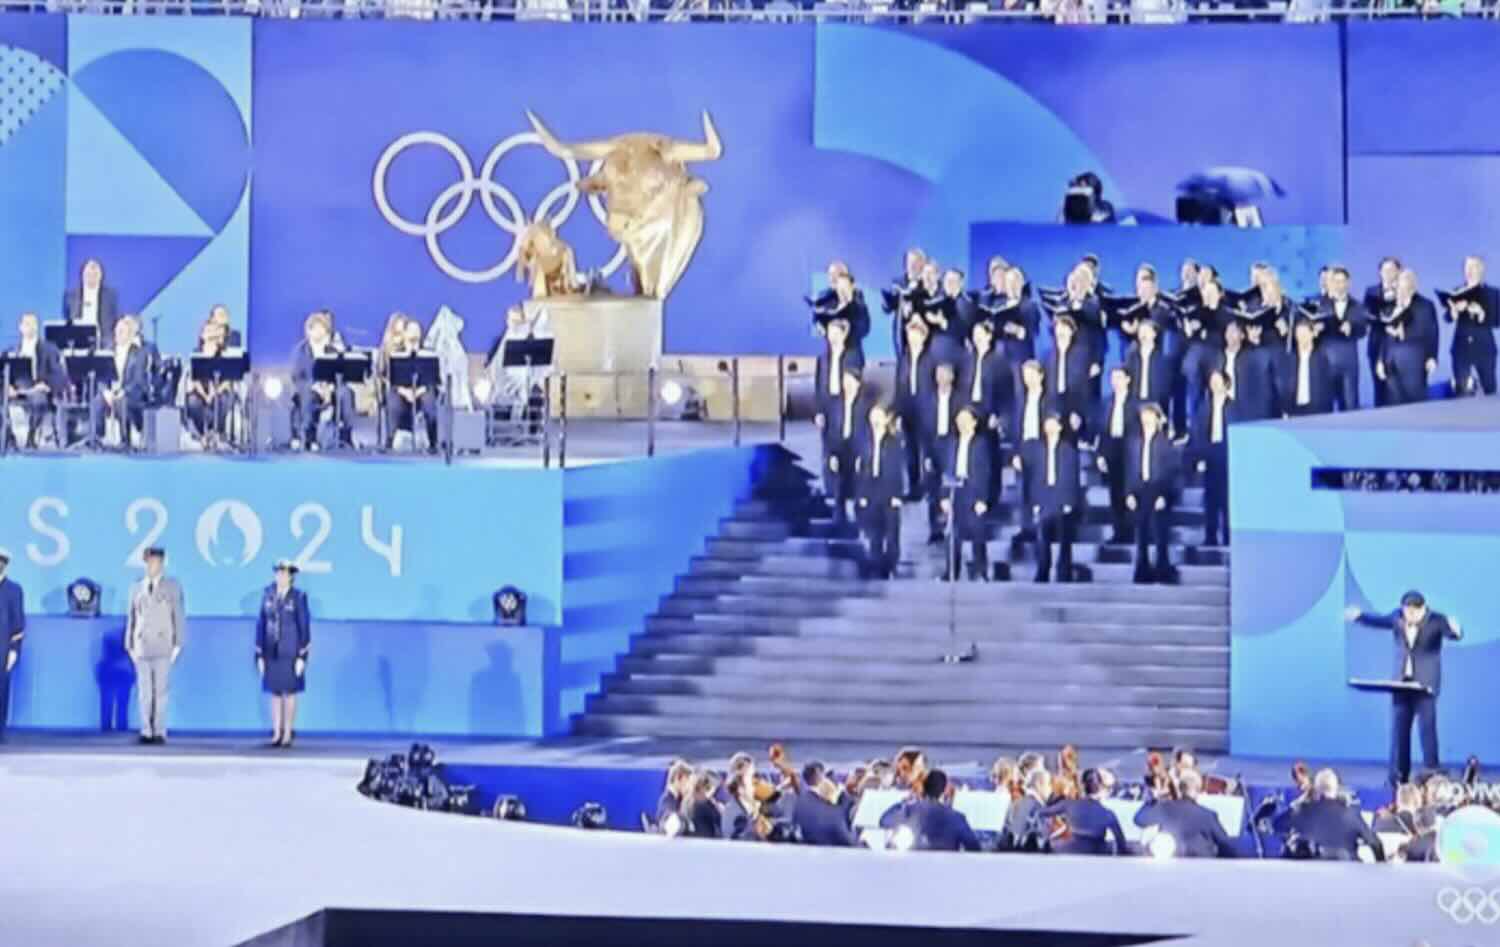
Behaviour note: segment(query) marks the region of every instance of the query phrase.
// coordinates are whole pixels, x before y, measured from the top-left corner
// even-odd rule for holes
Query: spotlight
[[[473,395],[476,402],[480,405],[489,405],[493,394],[493,387],[489,378],[485,377],[478,377],[473,384]]]
[[[1176,855],[1177,845],[1175,837],[1169,834],[1158,832],[1149,842],[1148,849],[1152,857],[1159,860],[1167,860],[1172,858]]]
[[[263,380],[262,387],[263,393],[268,400],[275,401],[279,399],[283,392],[284,388],[282,380],[278,377],[274,376],[268,376]]]
[[[914,831],[908,826],[902,825],[891,834],[889,848],[896,851],[909,851],[915,846],[916,838]]]
[[[526,594],[514,586],[507,585],[495,592],[493,598],[494,624],[502,626],[520,626],[526,623]]]
[[[578,828],[590,830],[599,830],[607,828],[607,811],[602,804],[595,802],[587,802],[572,813],[571,820],[572,825]]]
[[[674,407],[681,403],[685,395],[685,390],[682,384],[675,380],[667,380],[661,385],[659,393],[662,403],[669,407]]]
[[[663,835],[672,838],[681,836],[684,832],[685,828],[685,824],[681,816],[676,813],[669,813],[660,825],[660,829]]]
[[[71,582],[66,591],[70,617],[78,618],[91,618],[98,617],[100,613],[100,586],[92,580],[85,577],[81,577]]]
[[[492,817],[504,821],[525,821],[527,817],[526,807],[519,797],[508,795],[497,798],[492,810]]]

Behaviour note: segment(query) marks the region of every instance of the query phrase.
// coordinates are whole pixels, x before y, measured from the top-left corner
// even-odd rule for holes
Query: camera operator
[[[1358,861],[1358,849],[1361,841],[1370,848],[1376,861],[1385,861],[1384,848],[1378,836],[1365,822],[1357,805],[1351,805],[1341,788],[1338,776],[1333,770],[1325,768],[1317,772],[1313,780],[1315,798],[1282,814],[1276,821],[1276,829],[1288,833],[1288,852],[1324,860]]]
[[[1085,172],[1070,179],[1065,193],[1061,217],[1062,222],[1073,224],[1112,224],[1117,223],[1114,206],[1103,198],[1103,183],[1095,172]]]

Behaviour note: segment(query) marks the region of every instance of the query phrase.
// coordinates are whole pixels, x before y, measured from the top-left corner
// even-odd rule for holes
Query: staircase
[[[789,460],[772,471],[696,557],[573,725],[575,735],[734,740],[1050,747],[1070,742],[1092,750],[1186,745],[1209,752],[1228,750],[1229,580],[1227,550],[1201,550],[1201,489],[1186,489],[1175,513],[1172,550],[1180,581],[1170,586],[1133,586],[1133,547],[1108,544],[1107,490],[1093,483],[1074,555],[1084,582],[1033,585],[1034,544],[1015,535],[1017,487],[1009,470],[990,541],[991,556],[1018,581],[944,583],[942,548],[926,546],[926,506],[908,503],[903,520],[903,559],[897,580],[876,582],[858,579],[860,545],[852,531],[834,526],[826,503],[808,487],[812,476]],[[943,663],[942,657],[972,644],[979,650],[975,662]]]

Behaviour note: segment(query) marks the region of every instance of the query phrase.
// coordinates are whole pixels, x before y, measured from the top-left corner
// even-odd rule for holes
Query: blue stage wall
[[[1376,760],[1386,757],[1389,699],[1348,689],[1349,677],[1388,678],[1392,669],[1390,635],[1343,623],[1342,610],[1353,603],[1369,611],[1391,611],[1407,589],[1419,588],[1437,609],[1461,619],[1465,640],[1445,646],[1439,741],[1445,761],[1459,762],[1472,753],[1489,760],[1500,754],[1500,691],[1493,685],[1500,662],[1500,605],[1492,584],[1495,564],[1500,561],[1500,493],[1471,495],[1311,490],[1312,467],[1500,471],[1500,402],[1493,398],[1369,412],[1359,423],[1330,419],[1240,425],[1231,430],[1232,622],[1230,749],[1237,755]],[[1454,410],[1465,413],[1465,423],[1454,423]]]
[[[0,506],[0,547],[12,553],[10,575],[25,588],[31,620],[17,694],[16,726],[83,730],[99,725],[101,701],[128,693],[134,677],[119,644],[128,585],[140,576],[139,549],[154,543],[168,548],[168,571],[183,581],[189,614],[188,643],[174,681],[173,726],[194,731],[260,730],[264,723],[253,665],[253,617],[274,560],[304,550],[301,586],[311,596],[315,642],[304,731],[532,736],[562,732],[680,574],[782,450],[747,446],[558,470],[507,469],[483,463],[348,462],[330,458],[241,461],[207,458],[14,458],[4,462],[6,502]],[[66,619],[65,585],[82,574],[101,582],[106,619]],[[506,582],[527,592],[529,629],[493,629],[490,595]],[[373,520],[370,537],[361,535],[365,510]],[[323,522],[330,524],[327,540],[315,543]]]

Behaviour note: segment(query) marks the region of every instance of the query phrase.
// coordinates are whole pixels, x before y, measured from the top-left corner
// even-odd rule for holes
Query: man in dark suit
[[[1361,842],[1370,848],[1377,862],[1385,861],[1384,847],[1379,837],[1365,822],[1358,805],[1351,805],[1344,800],[1337,774],[1331,769],[1322,769],[1314,777],[1315,799],[1290,809],[1278,816],[1274,825],[1276,831],[1300,838],[1312,847],[1313,857],[1325,860],[1358,861],[1358,850]]]
[[[1431,301],[1417,293],[1417,277],[1413,270],[1406,269],[1401,271],[1396,284],[1396,294],[1392,316],[1386,323],[1381,359],[1377,366],[1377,376],[1386,383],[1389,402],[1393,405],[1426,401],[1428,382],[1437,365],[1439,333],[1435,307]]]
[[[107,348],[114,336],[119,316],[118,298],[114,289],[104,284],[102,263],[95,259],[89,259],[82,266],[80,286],[65,292],[63,300],[63,311],[65,320],[70,323],[96,326],[98,330],[97,348]]]
[[[1199,300],[1197,305],[1183,314],[1182,323],[1186,348],[1181,364],[1181,374],[1187,397],[1188,424],[1199,414],[1207,392],[1208,374],[1215,369],[1222,356],[1224,345],[1224,328],[1233,321],[1233,316],[1223,299],[1222,287],[1210,267],[1200,268]]]
[[[1140,436],[1139,404],[1133,396],[1129,374],[1123,366],[1116,366],[1110,373],[1110,393],[1089,429],[1096,435],[1095,461],[1100,471],[1105,475],[1109,490],[1112,527],[1109,543],[1129,543],[1133,541],[1130,519],[1125,502],[1127,445]]]
[[[1437,723],[1437,703],[1441,688],[1441,648],[1446,639],[1461,640],[1462,631],[1457,621],[1430,609],[1420,591],[1409,591],[1402,597],[1400,609],[1385,615],[1367,614],[1354,605],[1346,610],[1346,620],[1393,633],[1395,648],[1395,669],[1392,679],[1414,685],[1410,690],[1393,690],[1392,721],[1389,764],[1389,778],[1394,787],[1409,781],[1411,761],[1411,726],[1414,718],[1418,724],[1425,768],[1433,771],[1440,766]]]
[[[824,480],[825,494],[833,505],[834,518],[837,525],[849,522],[847,506],[854,497],[855,460],[860,444],[866,440],[865,426],[868,422],[870,399],[863,389],[861,369],[850,360],[844,365],[839,398],[824,403],[823,410],[814,419],[822,433]]]
[[[1275,389],[1272,378],[1265,372],[1263,360],[1253,358],[1244,327],[1238,319],[1225,327],[1225,347],[1221,358],[1215,367],[1224,373],[1229,383],[1230,392],[1245,420],[1258,420],[1271,418],[1275,412]]]
[[[971,580],[989,581],[987,548],[988,530],[985,517],[988,512],[992,471],[988,438],[980,428],[977,414],[972,407],[966,406],[958,411],[954,421],[957,434],[949,442],[943,471],[960,485],[952,490],[942,488],[941,508],[954,532],[946,578],[953,581],[958,580],[965,542],[972,547],[972,555],[969,576]]]
[[[292,355],[292,422],[294,442],[309,450],[320,450],[319,434],[323,412],[332,408],[338,419],[337,441],[343,445],[352,444],[352,423],[354,411],[353,392],[347,384],[339,385],[314,380],[314,368],[318,358],[343,353],[347,348],[334,330],[331,313],[318,311],[311,314],[304,323],[304,337],[294,348]]]
[[[107,419],[113,417],[120,426],[122,446],[128,450],[131,443],[131,432],[141,430],[144,422],[144,412],[150,381],[148,348],[139,337],[138,324],[133,316],[124,316],[115,323],[113,341],[116,378],[112,384],[101,386],[92,404],[91,419],[96,438],[103,438]]]
[[[1384,319],[1394,310],[1397,280],[1403,268],[1400,261],[1393,257],[1384,257],[1379,264],[1379,281],[1366,289],[1363,300],[1364,307],[1370,318],[1366,347],[1366,352],[1374,382],[1375,406],[1382,406],[1391,403],[1388,381],[1380,369],[1386,337]]]
[[[893,402],[901,423],[907,456],[907,498],[915,499],[921,498],[923,481],[921,422],[921,407],[934,383],[934,370],[938,360],[933,352],[930,329],[920,316],[913,315],[907,320],[903,345],[898,361],[895,381],[896,393]]]
[[[1335,266],[1328,269],[1328,295],[1319,301],[1317,345],[1325,352],[1332,379],[1334,401],[1339,411],[1357,410],[1359,406],[1359,379],[1360,369],[1357,343],[1369,330],[1369,315],[1362,305],[1349,296],[1349,272],[1344,266]]]
[[[1496,393],[1497,346],[1495,336],[1496,323],[1500,318],[1500,290],[1484,283],[1485,267],[1481,257],[1469,256],[1464,261],[1465,286],[1461,290],[1469,299],[1451,301],[1444,316],[1455,324],[1451,347],[1453,386],[1457,393],[1473,392],[1476,386],[1488,396]]]
[[[979,417],[981,431],[997,431],[1002,425],[1002,421],[1012,413],[1014,396],[1012,371],[1003,349],[995,348],[993,336],[993,323],[983,320],[975,322],[971,332],[971,349],[966,353],[960,374],[959,384],[964,405],[973,408]]]
[[[850,325],[845,319],[835,319],[827,323],[825,334],[825,351],[818,356],[815,366],[815,404],[819,413],[823,412],[826,404],[840,400],[842,395],[842,382],[845,369],[852,366],[863,370],[865,360],[862,350],[849,346]]]
[[[930,529],[928,543],[934,545],[943,542],[945,535],[941,501],[946,497],[941,484],[951,452],[951,444],[956,434],[955,419],[962,404],[961,396],[956,386],[956,371],[952,363],[939,362],[934,369],[934,383],[922,399],[917,412],[918,433],[921,440],[922,463],[928,507]]]
[[[859,447],[854,470],[854,494],[856,498],[857,518],[866,548],[867,571],[872,578],[889,579],[893,576],[900,556],[902,485],[904,453],[900,438],[893,432],[890,412],[883,404],[876,404],[869,410],[865,441]]]
[[[210,311],[208,322],[223,327],[224,331],[224,348],[229,349],[243,349],[243,337],[240,331],[232,328],[230,324],[230,313],[228,307],[223,304],[215,304]]]
[[[1082,506],[1079,452],[1071,439],[1064,437],[1063,423],[1060,414],[1052,413],[1044,420],[1042,440],[1028,442],[1018,456],[1016,466],[1025,480],[1025,495],[1031,498],[1033,517],[1038,526],[1036,583],[1051,582],[1053,558],[1052,543],[1058,544],[1056,576],[1057,582],[1070,582],[1072,578],[1072,541],[1075,514]]]
[[[1061,316],[1054,323],[1054,347],[1047,360],[1045,376],[1048,390],[1060,403],[1069,428],[1075,434],[1079,432],[1093,409],[1099,366],[1092,362],[1088,346],[1077,339],[1077,326],[1070,316]]]
[[[1278,360],[1278,374],[1276,388],[1282,399],[1281,413],[1289,417],[1297,417],[1328,413],[1333,409],[1335,387],[1332,369],[1325,349],[1316,346],[1316,323],[1306,318],[1297,321],[1294,331],[1294,345],[1292,350],[1283,354]]]
[[[1171,565],[1168,549],[1171,534],[1170,511],[1178,468],[1177,450],[1168,437],[1164,412],[1156,403],[1147,403],[1140,408],[1141,435],[1126,450],[1126,507],[1135,517],[1136,558],[1134,580],[1138,583],[1165,582],[1170,580]],[[1150,547],[1154,538],[1156,553],[1155,565],[1151,562]]]
[[[62,355],[57,347],[43,338],[38,317],[33,313],[24,313],[19,320],[19,343],[12,355],[29,360],[31,371],[29,381],[21,384],[12,384],[7,393],[8,398],[18,401],[23,405],[27,419],[27,439],[29,448],[37,445],[41,423],[48,413],[56,410],[56,398],[68,388],[68,379]]]
[[[1051,852],[1058,854],[1107,855],[1111,854],[1128,855],[1128,846],[1118,817],[1101,802],[1108,794],[1107,785],[1102,773],[1095,768],[1083,772],[1081,779],[1083,798],[1075,800],[1060,800],[1041,810],[1039,815],[1042,820],[1061,818],[1068,827],[1068,838],[1052,843]]]
[[[1041,363],[1031,359],[1021,367],[1021,389],[1018,393],[1013,417],[1007,427],[1007,440],[1014,445],[1018,457],[1027,443],[1041,439],[1043,421],[1047,414],[1063,410],[1059,399],[1046,390],[1044,369]],[[1033,500],[1026,491],[1026,485],[1023,477],[1021,512],[1022,536],[1034,535]]]
[[[24,592],[21,586],[7,577],[9,554],[0,549],[0,641],[5,644],[5,657],[0,672],[0,742],[4,742],[8,719],[11,675],[20,657],[26,624],[24,604]]]
[[[813,845],[851,847],[857,843],[848,820],[848,814],[844,807],[836,803],[840,789],[828,776],[824,764],[810,761],[802,770],[802,783],[792,807],[791,821],[797,828],[804,843]]]
[[[1143,318],[1138,325],[1135,342],[1127,352],[1125,366],[1131,382],[1131,392],[1138,401],[1166,404],[1171,396],[1176,384],[1177,372],[1174,362],[1161,345],[1159,337],[1161,330],[1155,321]]]
[[[1159,834],[1169,836],[1174,840],[1176,857],[1235,857],[1234,841],[1228,836],[1215,813],[1196,801],[1202,790],[1202,776],[1195,770],[1183,771],[1179,781],[1180,799],[1155,799],[1146,803],[1137,813],[1134,820],[1137,826],[1144,828],[1155,827]]]
[[[922,798],[910,804],[897,804],[882,815],[880,824],[883,829],[899,831],[905,828],[913,834],[913,849],[937,851],[980,851],[979,841],[964,815],[956,811],[942,801],[948,789],[948,781],[944,770],[935,769],[926,773],[922,783]]]
[[[1228,454],[1229,426],[1240,420],[1237,403],[1230,395],[1227,378],[1223,372],[1215,370],[1209,377],[1209,398],[1203,409],[1194,420],[1188,447],[1199,473],[1203,476],[1205,517],[1205,546],[1219,546],[1221,539],[1226,545],[1230,538],[1228,517],[1229,461]]]

